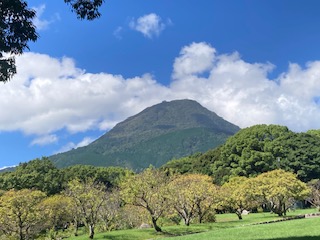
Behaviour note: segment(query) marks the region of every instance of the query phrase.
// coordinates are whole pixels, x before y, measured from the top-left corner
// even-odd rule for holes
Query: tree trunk
[[[158,226],[156,222],[158,221],[153,217],[152,216],[152,221],[154,228],[157,232],[162,232],[162,229]]]
[[[75,226],[74,232],[74,236],[76,236],[77,238],[78,234],[78,228],[79,230],[78,223],[78,222],[75,218],[74,223],[74,228]]]
[[[190,218],[186,218],[185,221],[185,225],[188,226],[190,225],[190,221],[191,219]]]
[[[19,218],[19,240],[23,240],[24,238],[23,232],[23,228],[22,221],[20,219],[20,215]]]
[[[23,233],[21,227],[19,230],[19,240],[23,240],[24,238]]]
[[[94,235],[94,225],[89,225],[89,238],[92,239],[93,239]]]
[[[236,212],[236,216],[237,215],[239,220],[242,220],[242,215],[241,210],[239,211],[238,209]]]
[[[202,210],[199,203],[198,205],[197,203],[198,218],[199,216],[198,220],[199,218],[199,223],[201,224],[203,220],[203,218],[205,214],[201,212],[203,211]]]

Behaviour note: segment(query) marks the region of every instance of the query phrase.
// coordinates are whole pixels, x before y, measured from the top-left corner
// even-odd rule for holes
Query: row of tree
[[[134,173],[130,170],[118,167],[97,167],[86,165],[77,165],[62,169],[58,169],[49,159],[45,157],[41,159],[37,159],[24,163],[19,164],[13,171],[9,172],[0,173],[0,189],[4,190],[17,189],[15,190],[26,189],[37,189],[49,195],[53,195],[59,193],[65,189],[70,181],[77,179],[84,181],[90,178],[97,182],[101,182],[109,188],[117,187],[121,179]]]
[[[136,227],[145,222],[150,222],[156,231],[162,231],[158,220],[169,219],[173,222],[179,223],[182,219],[187,226],[193,221],[202,222],[215,220],[215,211],[227,211],[236,213],[240,220],[243,209],[252,210],[262,206],[265,210],[274,212],[280,216],[285,215],[288,209],[298,200],[306,200],[318,206],[319,202],[319,181],[312,181],[310,187],[298,179],[295,174],[280,170],[276,170],[264,173],[252,178],[240,177],[232,178],[221,186],[214,184],[211,177],[201,174],[171,175],[164,171],[151,167],[138,174],[126,174],[118,178],[117,184],[111,185],[107,182],[103,182],[94,176],[82,177],[72,179],[66,184],[61,192],[51,195],[36,188],[42,187],[35,184],[32,188],[3,190],[0,199],[0,230],[3,235],[16,239],[33,239],[42,234],[46,234],[54,240],[59,231],[72,228],[77,235],[78,227],[84,225],[89,233],[89,237],[93,238],[97,227],[103,230]]]

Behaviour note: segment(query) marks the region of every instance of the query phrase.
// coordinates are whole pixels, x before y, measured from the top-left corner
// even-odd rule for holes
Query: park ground
[[[277,222],[272,222],[283,219],[274,214],[268,213],[253,213],[242,217],[244,219],[239,221],[235,214],[217,214],[217,220],[215,223],[197,224],[193,224],[187,227],[182,225],[163,227],[163,233],[157,233],[152,229],[141,229],[121,230],[99,233],[95,235],[94,239],[101,240],[145,240],[149,239],[165,240],[205,240],[209,239],[222,240],[269,240],[273,239],[280,240],[320,240],[320,217],[299,219]],[[298,210],[287,213],[287,217],[291,217],[309,213],[315,213],[316,209],[306,209],[302,210]],[[80,236],[67,238],[70,240],[84,240],[89,238],[85,234]],[[256,223],[271,222],[267,224],[258,224]]]

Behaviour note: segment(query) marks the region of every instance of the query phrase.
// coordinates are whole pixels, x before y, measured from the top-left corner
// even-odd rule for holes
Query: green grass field
[[[261,222],[271,221],[279,219],[276,215],[268,213],[259,213],[257,214],[250,214],[241,221],[238,220],[235,214],[227,214],[217,215],[217,222],[208,224],[195,224],[188,227],[181,225],[177,226],[163,227],[164,233],[157,233],[152,229],[138,229],[114,231],[96,234],[94,239],[102,240],[144,240],[149,239],[186,240],[204,240],[208,239],[223,240],[258,240],[262,239],[267,240],[271,239],[284,240],[313,240],[320,239],[320,218],[316,218],[293,220],[281,222],[266,224],[252,225]],[[288,214],[288,216],[293,216],[301,214],[315,212],[315,210],[299,210]],[[85,235],[68,238],[70,240],[84,240],[89,238]]]

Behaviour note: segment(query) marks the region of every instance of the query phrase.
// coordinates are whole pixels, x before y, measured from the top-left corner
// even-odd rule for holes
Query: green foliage
[[[72,203],[74,204],[75,212],[79,220],[83,222],[89,229],[89,238],[93,239],[95,232],[95,227],[99,221],[100,217],[100,212],[103,208],[103,204],[108,200],[108,195],[105,188],[104,184],[96,183],[93,179],[89,179],[85,182],[81,182],[76,179],[69,182],[65,194],[72,199]]]
[[[40,205],[41,201],[45,198],[45,193],[37,190],[31,190],[26,189],[22,190],[10,190],[3,194],[0,198],[0,232],[7,236],[7,238],[13,237],[20,240],[28,239],[32,239],[40,233],[45,227],[44,222],[45,216],[42,214]]]
[[[217,176],[225,175],[221,181],[226,181],[229,176],[245,176],[249,177],[258,175],[260,173],[274,169],[276,165],[277,154],[280,150],[280,146],[276,149],[269,147],[272,142],[289,132],[288,128],[286,127],[274,125],[257,125],[252,127],[240,130],[237,134],[229,138],[223,146],[221,150],[220,158],[214,163],[213,168],[214,175],[219,175]]]
[[[228,139],[225,144],[221,147],[219,156],[212,166],[213,175],[216,181],[222,183],[228,180],[230,176],[244,176],[249,177],[256,176],[261,173],[280,168],[297,174],[299,179],[306,182],[320,175],[320,140],[317,136],[304,133],[294,133],[284,126],[272,125],[256,125],[251,127],[241,130],[236,134]]]
[[[259,205],[259,201],[260,197],[256,194],[256,190],[257,186],[254,184],[253,180],[245,177],[241,177],[233,177],[229,179],[229,181],[222,185],[220,192],[222,197],[221,205],[224,209],[228,209],[237,214],[239,220],[242,220],[242,214],[243,210],[251,210]]]
[[[319,177],[320,171],[320,137],[316,134],[319,130],[311,130],[306,133],[294,133],[284,126],[272,125],[256,125],[239,131],[238,133],[228,139],[224,145],[201,154],[196,154],[179,159],[170,161],[162,167],[166,172],[183,174],[188,173],[201,173],[213,176],[215,182],[221,184],[227,181],[231,176],[239,176],[254,177],[261,173],[280,168],[290,172],[296,173],[299,179],[305,182]]]
[[[312,135],[316,135],[314,136],[320,137],[320,129],[311,129],[306,132],[306,133]]]
[[[97,167],[86,165],[75,165],[60,170],[64,177],[64,182],[68,182],[74,179],[78,179],[84,182],[88,179],[92,179],[96,182],[102,183],[108,188],[113,188],[118,187],[121,181],[125,178],[133,174],[134,173],[130,170],[119,167]]]
[[[136,115],[131,117],[115,126],[115,127],[100,138],[87,146],[49,157],[59,167],[64,167],[77,164],[83,164],[99,166],[120,166],[129,168],[137,171],[141,171],[151,165],[157,167],[161,166],[171,159],[183,157],[199,152],[204,152],[224,143],[228,137],[232,135],[240,129],[238,127],[224,120],[212,112],[204,108],[195,101],[187,100],[178,100],[170,102],[164,102],[148,108]]]
[[[105,0],[64,0],[64,2],[70,5],[72,9],[72,11],[74,11],[79,19],[82,19],[93,20],[101,16],[101,12],[100,14],[99,9],[100,8],[104,1]]]
[[[6,54],[20,54],[26,49],[28,49],[28,41],[36,41],[38,37],[34,26],[32,20],[35,16],[35,10],[29,9],[26,2],[22,0],[4,0],[0,2],[0,81],[4,82],[9,81],[16,72],[15,60],[14,56],[10,57],[6,56]]]
[[[6,190],[13,189],[19,190],[24,189],[36,189],[44,192],[50,195],[60,192],[63,188],[62,181],[63,183],[63,177],[60,171],[53,164],[48,158],[43,158],[41,159],[36,159],[26,163],[19,164],[13,172],[8,172],[0,174],[0,189]]]
[[[278,167],[282,169],[296,173],[299,179],[306,182],[319,177],[320,171],[320,138],[315,135],[312,135],[304,133],[294,133],[290,132],[273,142],[271,146],[269,151],[278,151],[272,155],[279,157],[280,163],[279,161]]]
[[[48,195],[51,195],[59,193],[64,189],[71,180],[78,179],[84,182],[89,179],[92,179],[96,182],[102,183],[108,188],[114,188],[118,187],[121,181],[134,173],[132,171],[118,167],[99,167],[80,165],[73,166],[63,169],[57,169],[48,158],[43,158],[41,159],[36,159],[29,162],[20,164],[11,172],[5,172],[0,174],[0,189],[4,190],[17,189],[17,190],[24,189],[36,189],[44,192]]]
[[[178,159],[171,160],[161,167],[164,171],[168,172],[168,174],[176,174],[197,173],[211,176],[213,175],[212,168],[213,163],[220,157],[220,151],[221,147],[216,147],[218,148],[212,149],[204,153],[196,153],[192,155]]]
[[[124,180],[121,184],[121,196],[124,201],[125,202],[134,206],[145,209],[149,214],[154,228],[157,232],[161,232],[161,228],[157,224],[158,219],[163,215],[165,211],[168,207],[168,191],[167,186],[169,179],[163,171],[157,170],[152,167],[149,167],[139,174],[130,177]]]
[[[212,180],[209,176],[198,174],[184,174],[186,175],[177,176],[168,184],[169,192],[169,201],[170,207],[185,221],[185,225],[189,226],[192,220],[198,216],[199,224],[208,216],[210,212],[212,213],[215,211],[212,211],[218,202],[218,192],[216,186],[213,185]]]
[[[32,21],[36,14],[36,12],[32,9],[28,8],[27,2],[23,0],[2,0],[0,3],[0,82],[6,82],[10,80],[16,72],[15,60],[14,55],[23,53],[24,50],[29,49],[28,44],[29,41],[36,41],[38,37],[35,26]],[[101,16],[99,9],[105,0],[65,0],[63,1],[71,6],[72,11],[74,11],[79,19],[93,20]],[[14,54],[9,58],[8,54]]]
[[[304,200],[310,195],[310,190],[306,184],[298,179],[295,174],[279,169],[264,173],[263,173],[256,177],[253,181],[253,185],[251,188],[255,193],[255,199],[261,199],[266,206],[268,206],[269,210],[281,216],[286,215],[287,210],[293,206],[296,201],[300,200]]]
[[[40,204],[40,208],[45,218],[46,227],[50,229],[51,227],[51,233],[52,235],[56,235],[58,234],[58,230],[64,229],[73,219],[73,213],[74,215],[72,204],[72,199],[69,197],[62,195],[58,194],[45,198]]]
[[[320,211],[320,180],[318,179],[314,179],[310,181],[306,184],[309,186],[311,192],[309,198],[308,196],[307,200],[311,205],[315,207]]]

